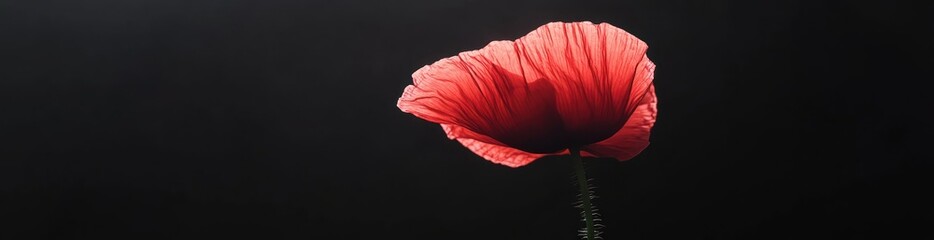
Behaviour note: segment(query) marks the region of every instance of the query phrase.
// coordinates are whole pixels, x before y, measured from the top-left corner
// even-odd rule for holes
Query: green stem
[[[580,150],[573,147],[570,151],[576,174],[579,187],[586,225],[586,230],[587,240],[594,240],[595,234],[593,215],[592,211],[591,198],[583,162],[580,154]]]

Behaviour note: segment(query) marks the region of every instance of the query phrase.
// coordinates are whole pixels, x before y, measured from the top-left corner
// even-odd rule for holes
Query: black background
[[[414,70],[441,58],[482,47],[492,40],[512,40],[550,21],[610,22],[649,43],[649,56],[658,66],[655,78],[661,109],[649,149],[629,162],[588,158],[589,175],[594,178],[607,239],[917,239],[934,237],[934,208],[930,197],[932,165],[929,90],[934,23],[932,4],[885,1],[587,1],[356,1],[180,1],[51,1],[0,1],[0,153],[0,238],[5,239],[301,239],[573,239],[581,224],[572,205],[576,192],[569,160],[549,156],[517,170],[489,163],[444,136],[440,127],[399,111],[395,105]]]

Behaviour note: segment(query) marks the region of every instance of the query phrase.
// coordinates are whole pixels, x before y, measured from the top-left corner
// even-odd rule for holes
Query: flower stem
[[[592,211],[591,198],[587,179],[582,159],[580,154],[580,150],[576,148],[571,148],[570,152],[574,166],[581,196],[582,206],[586,224],[586,232],[587,240],[594,240],[595,234],[594,223],[594,219]]]

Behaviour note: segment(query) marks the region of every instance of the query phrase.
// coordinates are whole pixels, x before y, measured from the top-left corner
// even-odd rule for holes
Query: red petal
[[[546,153],[562,149],[567,138],[555,105],[555,91],[549,82],[538,79],[529,79],[523,74],[519,56],[515,54],[516,45],[509,41],[495,41],[480,50],[464,52],[454,57],[446,58],[420,69],[413,74],[414,85],[408,86],[397,104],[401,110],[436,123],[455,125],[497,140],[504,146],[508,146],[528,152]]]
[[[486,159],[495,163],[505,165],[511,167],[520,167],[526,165],[546,154],[535,154],[526,152],[513,148],[505,146],[501,143],[488,137],[454,125],[441,124],[449,138],[456,140],[476,154]]]
[[[657,99],[655,93],[654,85],[651,85],[643,98],[641,98],[641,102],[623,127],[611,137],[600,142],[586,146],[582,150],[584,156],[616,158],[621,161],[629,160],[638,154],[649,145],[650,132],[656,120],[657,112]]]
[[[528,72],[541,75],[533,78],[550,79],[557,93],[556,106],[572,145],[579,146],[596,142],[609,137],[619,129],[634,110],[639,100],[652,81],[652,75],[636,74],[652,63],[645,57],[648,46],[642,41],[627,32],[606,23],[595,25],[588,22],[576,23],[548,23],[515,42],[523,56],[522,61],[535,71],[527,71],[526,78],[530,78]]]

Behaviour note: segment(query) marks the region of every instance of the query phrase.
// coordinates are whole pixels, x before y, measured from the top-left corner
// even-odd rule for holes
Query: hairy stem
[[[595,238],[594,219],[591,202],[591,198],[585,171],[579,149],[574,148],[570,150],[576,174],[581,196],[582,208],[583,208],[586,225],[586,232],[587,240],[594,240]]]

